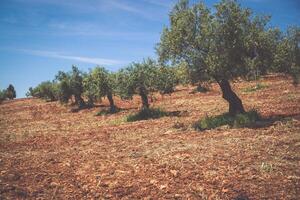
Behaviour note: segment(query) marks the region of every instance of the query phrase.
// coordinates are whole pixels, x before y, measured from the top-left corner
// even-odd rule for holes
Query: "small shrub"
[[[224,125],[231,124],[233,120],[231,116],[227,113],[221,115],[212,117],[208,116],[207,116],[203,119],[202,119],[194,124],[194,128],[198,130],[207,130],[216,128]]]
[[[233,126],[236,127],[245,127],[250,126],[256,122],[257,121],[261,120],[261,117],[257,111],[253,110],[252,110],[248,112],[243,114],[238,114],[234,119]]]
[[[203,119],[202,119],[195,123],[193,127],[197,130],[204,131],[202,130],[207,130],[216,128],[221,126],[228,125],[231,127],[235,127],[239,128],[244,127],[248,127],[252,125],[257,121],[261,119],[261,118],[258,112],[254,110],[241,114],[235,115],[237,116],[232,116],[227,113],[222,114],[222,115],[211,117],[207,116]]]
[[[262,171],[267,172],[272,172],[273,170],[273,165],[268,163],[264,163],[264,161],[261,165],[261,167],[260,167]]]
[[[244,92],[249,93],[257,91],[268,87],[269,86],[261,83],[257,83],[254,87],[249,87],[242,90]]]
[[[6,99],[6,91],[4,90],[0,90],[0,103]]]
[[[150,108],[148,109],[143,109],[138,112],[139,113],[132,114],[128,116],[127,117],[127,122],[139,121],[140,120],[154,119],[169,115],[167,113],[158,108]]]

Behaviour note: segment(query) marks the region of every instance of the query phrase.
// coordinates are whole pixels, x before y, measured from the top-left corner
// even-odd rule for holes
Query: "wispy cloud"
[[[97,13],[101,12],[104,13],[110,13],[111,10],[117,10],[129,13],[150,20],[158,21],[160,18],[157,12],[148,12],[150,11],[144,8],[146,7],[138,6],[137,7],[138,4],[131,3],[134,1],[118,0],[96,0],[87,2],[86,0],[75,0],[77,1],[69,0],[17,0],[13,0],[18,2],[27,3],[25,4],[31,3],[35,5],[54,5],[60,7],[62,7],[75,12],[80,13],[84,12],[87,13],[92,13],[90,12]],[[165,3],[158,3],[160,2],[155,3],[155,1],[152,1],[152,5],[153,4],[164,6],[168,5]]]
[[[140,40],[147,41],[151,40],[156,39],[160,36],[159,32],[153,31],[146,32],[146,31],[143,32],[139,31],[127,30],[113,29],[109,27],[102,26],[102,27],[98,25],[93,23],[75,22],[66,22],[60,21],[62,22],[53,21],[48,24],[49,29],[46,34],[58,35],[63,36],[67,35],[76,36],[103,37],[107,39],[110,39],[126,41],[136,41]]]
[[[161,19],[161,17],[159,13],[155,11],[151,10],[149,10],[143,6],[141,6],[137,7],[136,5],[134,6],[123,0],[108,0],[110,1],[105,1],[105,6],[109,9],[117,9],[121,11],[124,11],[128,13],[142,17],[145,19],[151,20],[154,21],[160,21]],[[103,4],[104,6],[104,1]]]
[[[164,0],[166,1],[151,0],[143,0],[144,2],[154,5],[162,7],[168,8],[172,7],[175,3],[176,1],[173,0],[173,1]]]
[[[102,65],[109,65],[107,66],[114,65],[122,64],[126,63],[126,62],[118,60],[101,58],[89,57],[80,56],[68,55],[64,54],[60,52],[50,51],[35,50],[27,49],[18,49],[18,51],[23,52],[27,54],[38,56],[48,57],[53,58],[63,59],[77,61],[87,63]]]

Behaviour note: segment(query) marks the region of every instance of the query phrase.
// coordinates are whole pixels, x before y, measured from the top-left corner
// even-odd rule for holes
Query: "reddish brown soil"
[[[70,108],[55,102],[48,103],[37,99],[23,99],[5,102],[0,105],[0,199],[300,199],[300,89],[293,86],[290,79],[276,75],[266,77],[261,82],[269,87],[253,92],[242,92],[245,88],[254,86],[257,82],[237,82],[233,84],[235,90],[243,100],[246,109],[256,108],[265,117],[285,116],[289,118],[282,120],[278,119],[271,124],[264,124],[259,128],[245,128],[233,129],[223,127],[208,131],[198,132],[192,128],[192,123],[206,115],[217,115],[226,111],[228,105],[222,98],[218,87],[213,84],[211,92],[191,94],[193,87],[180,87],[170,96],[155,95],[156,100],[151,105],[171,112],[180,111],[179,116],[165,117],[159,119],[134,122],[125,122],[125,116],[138,110],[139,100],[136,96],[133,101],[123,102],[117,99],[116,104],[124,110],[116,114],[103,117],[95,115],[102,107],[83,110],[76,113],[69,112]],[[108,105],[105,100],[102,105]]]

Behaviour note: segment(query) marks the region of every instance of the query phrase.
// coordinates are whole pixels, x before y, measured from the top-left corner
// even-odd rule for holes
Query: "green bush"
[[[9,84],[8,88],[6,90],[6,97],[11,100],[15,98],[16,98],[16,92],[14,86],[11,84]]]
[[[261,117],[259,113],[255,110],[250,110],[249,112],[242,114],[240,114],[236,115],[233,122],[233,126],[236,127],[247,127],[252,125],[257,121],[261,120]]]
[[[30,96],[39,98],[44,99],[48,101],[54,101],[58,100],[58,87],[57,83],[49,81],[44,81],[34,88],[30,87],[29,90],[26,95],[27,96],[29,97]]]
[[[6,90],[0,90],[0,103],[6,99]]]
[[[200,131],[206,130],[213,129],[221,126],[228,125],[231,127],[241,128],[242,127],[248,127],[252,125],[256,122],[260,120],[261,120],[261,118],[258,112],[254,110],[241,114],[235,115],[237,116],[232,116],[227,113],[225,113],[221,115],[211,117],[207,116],[194,124],[194,128],[197,130],[202,130]]]
[[[126,121],[129,122],[137,121],[141,120],[154,119],[159,118],[165,116],[169,115],[168,114],[162,110],[158,108],[150,108],[148,109],[141,109],[138,113],[132,114],[128,116],[127,117]]]

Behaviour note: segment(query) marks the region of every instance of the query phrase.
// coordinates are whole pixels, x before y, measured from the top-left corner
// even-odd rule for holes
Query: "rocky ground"
[[[3,102],[0,106],[0,199],[241,199],[300,199],[300,87],[293,87],[291,79],[280,75],[272,75],[258,81],[232,83],[233,87],[242,99],[247,110],[256,109],[266,118],[271,118],[272,122],[263,124],[258,127],[246,128],[230,128],[225,126],[212,130],[199,132],[193,129],[192,124],[203,117],[221,114],[227,110],[227,103],[223,100],[217,84],[212,84],[211,89],[208,93],[192,93],[194,87],[178,87],[172,95],[162,96],[158,94],[154,95],[152,106],[161,108],[176,115],[150,120],[127,123],[125,119],[128,114],[136,112],[141,102],[137,96],[131,101],[122,101],[116,98],[116,103],[122,110],[116,114],[105,116],[96,116],[97,112],[107,107],[109,103],[105,100],[94,108],[82,110],[75,113],[70,111],[70,107],[61,105],[57,102],[47,102],[37,99],[21,99]],[[263,85],[261,89],[252,91],[257,82]]]

